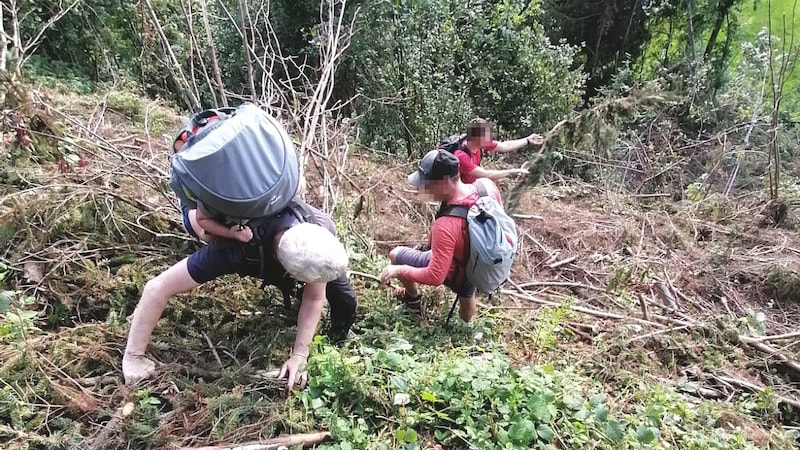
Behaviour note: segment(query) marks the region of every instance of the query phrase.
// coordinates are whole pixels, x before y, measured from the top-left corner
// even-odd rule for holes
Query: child
[[[216,237],[230,239],[245,243],[250,241],[253,237],[252,230],[247,226],[234,225],[230,227],[211,217],[205,215],[197,209],[196,205],[187,205],[181,202],[182,219],[184,227],[192,236],[196,237],[207,244],[212,242]],[[186,143],[181,137],[185,134],[182,132],[175,140],[173,144],[173,152],[178,153]],[[193,198],[192,194],[187,197]]]

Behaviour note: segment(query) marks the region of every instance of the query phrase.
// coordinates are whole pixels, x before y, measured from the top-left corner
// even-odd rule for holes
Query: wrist
[[[531,139],[529,138],[531,137],[527,137],[526,140],[527,147],[529,147],[533,146],[533,143]]]
[[[306,361],[309,355],[305,353],[299,352],[293,352],[290,354],[290,358],[293,357],[299,357],[304,359]]]

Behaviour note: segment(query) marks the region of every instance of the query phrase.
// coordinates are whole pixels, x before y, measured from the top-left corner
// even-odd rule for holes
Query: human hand
[[[389,265],[384,268],[380,275],[380,279],[383,284],[389,284],[391,280],[398,277],[399,267],[401,266],[395,265]]]
[[[292,353],[283,365],[280,370],[278,377],[280,379],[286,376],[287,378],[287,384],[286,393],[291,392],[297,385],[300,389],[304,388],[308,380],[308,374],[306,371],[300,372],[307,360],[307,356],[299,353]]]
[[[253,233],[250,227],[247,226],[233,225],[230,229],[233,234],[232,235],[235,240],[245,243],[250,241],[253,237]]]
[[[529,145],[541,145],[544,141],[544,137],[536,133],[532,133],[534,134],[529,135],[526,139]]]
[[[155,362],[151,360],[143,355],[136,355],[125,353],[123,357],[122,366],[123,375],[126,384],[130,385],[134,384],[143,379],[151,377],[155,372]]]
[[[512,174],[515,175],[526,175],[530,172],[523,166],[522,168],[516,169],[511,169]]]

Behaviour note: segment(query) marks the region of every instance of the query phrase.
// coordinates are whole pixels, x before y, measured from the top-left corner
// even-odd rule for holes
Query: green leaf
[[[403,393],[407,392],[407,383],[405,379],[398,376],[394,375],[390,377],[390,384],[393,389],[398,392]]]
[[[649,418],[653,420],[655,424],[660,426],[663,417],[665,412],[665,408],[660,405],[649,405],[646,410],[645,415]]]
[[[580,410],[585,402],[581,397],[569,394],[566,394],[563,400],[564,405],[569,409],[576,411]]]
[[[8,291],[2,291],[0,294],[0,314],[8,312],[10,309],[10,305],[12,292]]]
[[[589,402],[592,406],[596,406],[605,404],[606,400],[605,396],[600,394],[594,394],[589,398]]]
[[[517,444],[525,445],[537,438],[537,436],[534,424],[531,420],[525,419],[515,423],[508,432],[512,441]]]
[[[548,442],[552,441],[554,438],[554,433],[551,427],[547,424],[540,424],[536,430],[538,434],[539,439]]]
[[[609,413],[608,409],[605,404],[600,404],[594,408],[593,414],[593,418],[597,421],[601,422],[605,422],[608,418]]]
[[[587,408],[583,408],[577,412],[573,415],[573,418],[577,420],[582,422],[589,418],[591,414],[590,410],[586,409]]]
[[[507,431],[503,429],[499,429],[497,433],[497,437],[498,441],[501,445],[511,442],[508,431]]]
[[[652,427],[647,427],[640,425],[636,432],[636,439],[640,442],[646,444],[650,444],[654,442],[658,439],[659,433],[659,429]]]
[[[406,434],[406,430],[404,429],[397,429],[395,432],[395,436],[398,441],[403,442]]]
[[[418,435],[416,431],[412,429],[408,429],[410,430],[407,430],[404,437],[404,441],[410,443],[416,443],[418,440]]]
[[[428,391],[424,391],[421,396],[421,397],[423,401],[434,402],[441,401],[439,400],[438,400],[435,394]]]
[[[624,431],[623,424],[615,420],[611,420],[606,423],[605,428],[605,434],[609,440],[616,443],[622,440],[624,436]]]
[[[434,432],[434,436],[436,440],[436,441],[441,442],[445,440],[449,437],[450,437],[451,432],[448,430],[436,429]]]
[[[550,404],[547,399],[549,396],[544,393],[537,393],[530,398],[527,404],[527,406],[530,411],[532,417],[539,422],[549,422],[551,419],[551,408],[549,408]]]

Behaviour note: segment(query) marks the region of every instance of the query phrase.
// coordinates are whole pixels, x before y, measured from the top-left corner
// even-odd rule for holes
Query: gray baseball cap
[[[457,175],[459,171],[459,162],[456,156],[445,150],[431,150],[418,162],[418,170],[408,176],[408,182],[415,187],[421,187],[427,185],[430,181],[442,180]]]

